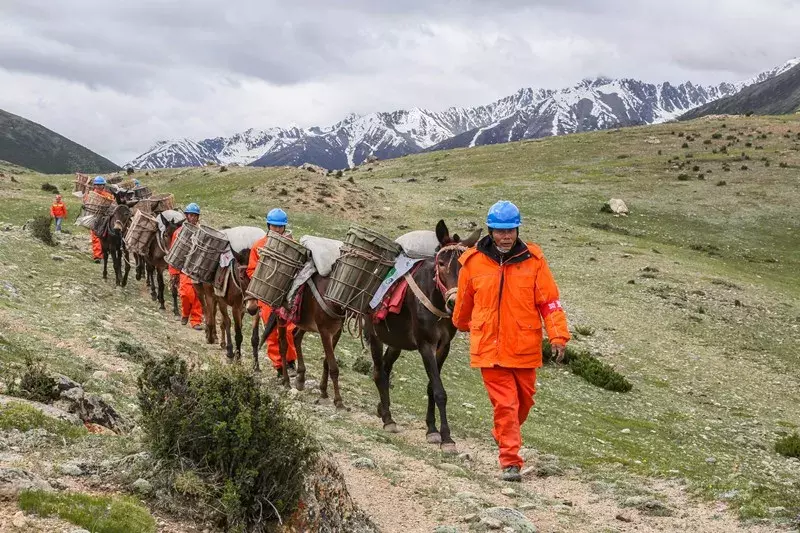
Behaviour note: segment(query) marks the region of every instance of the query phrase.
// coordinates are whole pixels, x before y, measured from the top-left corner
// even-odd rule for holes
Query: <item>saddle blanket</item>
[[[375,311],[372,315],[372,320],[375,325],[385,319],[390,313],[395,314],[399,313],[402,307],[406,293],[408,289],[408,282],[403,275],[397,282],[393,284],[385,295]],[[412,275],[417,268],[415,263],[411,270]]]
[[[396,258],[394,266],[380,286],[370,302],[370,308],[374,310],[378,308],[388,291],[395,282],[402,279],[405,274],[412,270],[416,264],[424,260],[420,258],[411,258],[402,253]]]
[[[278,308],[276,311],[280,319],[289,323],[296,324],[300,321],[301,316],[303,295],[305,287],[305,285],[301,285],[295,293],[293,298],[285,301],[284,306]]]

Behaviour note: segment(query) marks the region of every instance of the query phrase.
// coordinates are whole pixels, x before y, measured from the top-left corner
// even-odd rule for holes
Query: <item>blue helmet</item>
[[[189,203],[184,210],[185,215],[186,214],[193,214],[200,215],[200,208],[198,204],[196,203]]]
[[[518,228],[521,224],[521,215],[519,210],[516,205],[508,201],[497,201],[489,210],[487,217],[486,223],[489,229],[511,229]]]
[[[140,186],[140,181],[138,179],[135,179],[133,180],[134,186]]]
[[[100,176],[96,176],[93,181],[93,185],[106,185],[106,181],[104,177]]]
[[[285,211],[279,208],[274,208],[268,212],[266,217],[266,221],[268,225],[279,226],[286,226],[288,223],[288,216]]]

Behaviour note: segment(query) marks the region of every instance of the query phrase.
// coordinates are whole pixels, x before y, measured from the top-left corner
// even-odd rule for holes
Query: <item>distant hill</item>
[[[118,165],[82,146],[34,122],[0,109],[0,159],[45,173],[70,173],[78,171],[94,173],[116,170],[120,169]]]
[[[795,65],[784,73],[756,84],[744,88],[738,93],[709,103],[689,111],[681,116],[679,120],[689,120],[708,115],[727,114],[744,114],[751,113],[759,115],[769,115],[790,114],[800,111],[800,60],[795,60]]]

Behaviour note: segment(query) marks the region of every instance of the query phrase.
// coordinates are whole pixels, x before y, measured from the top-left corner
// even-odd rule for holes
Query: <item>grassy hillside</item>
[[[731,96],[720,99],[694,109],[682,116],[681,120],[690,120],[709,115],[722,114],[738,114],[742,115],[750,113],[764,115],[790,114],[800,111],[800,63],[797,66],[778,76],[748,87]]]
[[[119,166],[86,148],[34,122],[0,109],[0,159],[44,173],[52,174],[78,172],[87,172],[91,173],[118,170]]]
[[[523,432],[526,446],[541,454],[555,455],[581,486],[624,507],[633,495],[648,494],[677,508],[665,486],[684,483],[687,491],[747,518],[785,525],[800,512],[800,462],[775,453],[775,440],[800,428],[800,222],[800,117],[708,119],[418,155],[365,165],[338,178],[290,168],[232,168],[221,174],[216,167],[152,171],[136,175],[153,190],[173,192],[178,203],[199,202],[205,223],[213,225],[262,225],[265,211],[278,205],[288,210],[294,232],[342,238],[351,220],[366,223],[394,237],[409,229],[432,228],[440,217],[462,234],[483,220],[487,208],[499,198],[514,200],[524,211],[523,237],[541,244],[560,286],[571,325],[583,331],[573,341],[614,366],[634,384],[633,392],[618,395],[594,387],[559,367],[541,369],[536,406]],[[0,332],[43,352],[58,338],[60,348],[50,356],[54,364],[86,376],[101,361],[117,361],[114,346],[119,339],[132,339],[159,353],[176,350],[201,359],[220,355],[157,311],[138,283],[119,291],[100,281],[96,266],[86,261],[84,236],[66,242],[77,247],[65,263],[49,260],[52,250],[24,239],[0,235]],[[374,411],[377,395],[370,379],[349,369],[362,350],[359,341],[344,334],[338,354],[343,363],[344,398],[352,413],[321,412],[308,392],[298,400],[319,420],[318,430],[326,447],[358,453],[391,453],[400,457],[398,465],[378,470],[397,491],[414,479],[401,465],[418,460],[435,467],[444,459],[416,438],[424,425],[425,377],[418,354],[404,353],[394,370],[393,407],[410,434],[384,435]],[[444,504],[470,479],[496,497],[501,487],[495,483],[490,426],[491,412],[478,374],[468,367],[467,339],[460,336],[443,371],[454,437],[460,445],[479,450],[481,468],[458,462],[468,473],[437,488],[421,488],[414,494],[447,518],[453,504]],[[0,168],[0,222],[18,225],[49,204],[50,196],[38,190],[46,177],[16,168]],[[576,531],[592,531],[590,497],[573,510],[543,505],[532,515]],[[132,403],[133,364],[118,364],[111,391],[123,406]],[[612,197],[625,199],[632,215],[620,219],[599,210]],[[321,347],[313,335],[305,344],[313,375],[319,377]],[[547,493],[549,486],[535,479],[520,488],[526,499]],[[715,518],[691,524],[699,530],[728,515],[712,513]],[[688,522],[657,522],[666,528],[687,527]],[[72,177],[62,175],[54,184],[66,188]],[[8,362],[9,352],[0,350],[0,361]],[[608,527],[619,526],[612,513]]]

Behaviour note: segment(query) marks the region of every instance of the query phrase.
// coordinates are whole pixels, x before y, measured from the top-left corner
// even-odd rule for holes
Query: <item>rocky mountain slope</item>
[[[709,115],[720,114],[787,114],[800,111],[800,58],[791,62],[795,65],[779,75],[762,80],[756,84],[746,87],[736,94],[711,102],[703,106],[696,108],[681,116],[682,121]]]
[[[194,141],[187,139],[160,142],[128,164],[138,168],[156,168],[198,166],[208,163],[265,166],[298,165],[311,162],[327,168],[347,168],[361,163],[371,156],[387,159],[423,151],[482,145],[616,127],[657,123],[676,118],[688,110],[736,93],[744,87],[772,78],[795,65],[794,60],[742,82],[703,86],[688,82],[675,86],[668,82],[653,84],[631,79],[587,79],[572,87],[556,90],[526,88],[487,105],[465,108],[454,107],[438,112],[417,108],[384,113],[371,113],[363,116],[351,115],[329,127],[250,130],[231,136]]]
[[[78,171],[93,173],[117,170],[118,166],[112,162],[63,136],[27,119],[0,109],[0,159],[45,173],[70,173]]]

